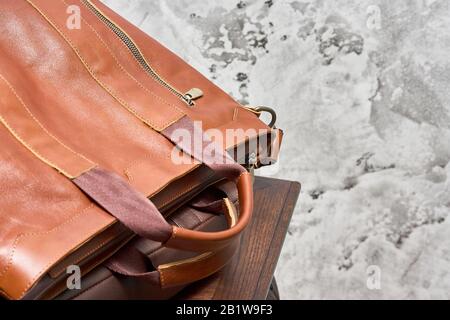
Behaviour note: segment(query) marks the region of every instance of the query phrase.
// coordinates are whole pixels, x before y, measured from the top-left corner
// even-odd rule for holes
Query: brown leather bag
[[[99,2],[92,0],[17,0],[0,2],[0,134],[2,145],[0,155],[0,294],[7,299],[92,298],[167,298],[179,291],[183,286],[208,276],[222,268],[235,252],[241,234],[251,217],[253,205],[252,176],[244,167],[255,167],[272,163],[278,152],[283,132],[263,123],[258,117],[264,109],[252,109],[239,104],[179,58]],[[67,290],[67,266],[78,265],[83,275],[82,290]],[[79,29],[68,24],[68,9],[79,8],[81,19]],[[230,131],[234,132],[232,139],[223,139]]]

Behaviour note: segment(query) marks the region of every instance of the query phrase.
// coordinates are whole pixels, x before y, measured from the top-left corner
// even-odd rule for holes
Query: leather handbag
[[[0,2],[0,138],[2,143],[0,161],[0,295],[8,299],[168,298],[188,284],[206,277],[220,270],[235,253],[241,234],[251,218],[253,207],[252,169],[273,163],[277,157],[282,138],[282,131],[274,127],[274,112],[267,108],[253,108],[241,105],[174,54],[98,1],[90,0],[15,0]],[[77,266],[82,274],[81,289],[68,288],[69,268]],[[272,113],[273,121],[268,125],[258,118],[265,111]],[[70,12],[79,13],[79,25],[71,22]]]

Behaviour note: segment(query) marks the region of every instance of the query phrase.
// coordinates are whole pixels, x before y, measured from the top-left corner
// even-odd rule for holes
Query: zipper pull
[[[190,107],[195,105],[194,99],[195,100],[203,96],[203,91],[200,89],[196,88],[192,88],[187,92],[185,93],[184,98]]]

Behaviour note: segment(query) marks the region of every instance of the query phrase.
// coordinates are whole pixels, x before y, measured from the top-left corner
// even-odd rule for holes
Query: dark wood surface
[[[255,206],[252,220],[242,237],[240,248],[230,263],[218,273],[187,288],[178,295],[177,299],[203,299],[207,300],[214,299],[240,299],[244,300],[251,299],[266,299],[271,285],[275,269],[287,231],[288,226],[300,191],[300,183],[268,178],[255,177]]]

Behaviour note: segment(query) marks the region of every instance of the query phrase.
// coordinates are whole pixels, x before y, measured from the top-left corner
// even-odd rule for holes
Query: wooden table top
[[[218,273],[187,288],[175,298],[182,299],[223,300],[235,300],[266,299],[292,214],[300,191],[300,183],[268,178],[256,177],[254,186],[255,194],[255,204],[253,217],[251,222],[242,236],[240,247],[233,259],[225,268]]]

